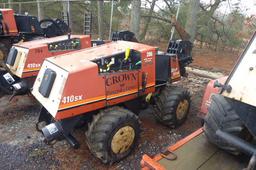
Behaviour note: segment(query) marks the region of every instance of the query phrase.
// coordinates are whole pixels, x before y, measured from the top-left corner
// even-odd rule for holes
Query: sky
[[[226,14],[230,13],[230,11],[234,9],[234,5],[240,1],[239,7],[243,13],[247,16],[256,15],[256,0],[226,0],[226,2],[222,2],[221,5],[218,10],[223,13]],[[163,0],[158,0],[157,3],[158,6],[162,8],[165,4]],[[200,0],[200,2],[209,4],[210,3],[215,1],[213,0]],[[142,4],[143,6],[143,2],[147,2],[146,0],[142,0]]]
[[[239,7],[244,14],[248,16],[255,15],[256,15],[256,0],[240,0],[240,1]],[[222,13],[230,13],[230,11],[234,9],[234,5],[239,2],[239,0],[228,0],[225,2],[221,3],[221,5],[219,9]],[[203,2],[208,2],[208,3],[212,0],[200,0]]]

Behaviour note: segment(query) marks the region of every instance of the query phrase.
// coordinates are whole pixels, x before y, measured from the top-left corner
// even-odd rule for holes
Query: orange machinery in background
[[[55,56],[91,47],[93,43],[89,35],[65,35],[51,38],[47,38],[25,42],[19,43],[14,45],[11,49],[5,63],[4,62],[5,70],[0,70],[0,87],[1,91],[7,94],[20,95],[26,94],[30,90],[43,62],[46,58]],[[69,59],[72,60],[72,58]]]

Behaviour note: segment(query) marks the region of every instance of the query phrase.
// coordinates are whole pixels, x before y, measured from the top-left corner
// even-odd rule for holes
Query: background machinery
[[[68,53],[74,51],[111,42],[112,41],[95,40],[91,40],[90,35],[73,35],[69,34],[69,35],[53,37],[51,38],[42,38],[37,40],[33,40],[28,42],[23,42],[13,45],[6,60],[3,64],[4,68],[0,69],[0,93],[5,94],[12,94],[13,96],[18,95],[23,95],[28,93],[33,85],[34,81],[45,58],[56,56],[60,54]],[[112,38],[113,41],[120,40],[128,41],[132,41],[136,40],[133,33],[129,31],[122,31],[118,32],[114,32]],[[48,22],[52,20],[44,20]]]
[[[17,43],[21,41],[29,41],[37,38],[44,37],[51,37],[63,35],[68,33],[69,29],[68,25],[62,20],[58,19],[47,19],[39,21],[38,22],[38,18],[34,16],[18,14],[14,14],[14,10],[10,9],[0,9],[0,61],[3,61],[4,59],[7,55],[12,45],[12,44]]]
[[[122,40],[126,41],[137,42],[139,41],[137,40],[134,33],[130,31],[126,30],[122,31],[117,31],[112,33],[112,41]]]
[[[167,47],[166,52],[170,54],[175,54],[178,56],[179,62],[180,72],[182,76],[186,76],[186,66],[193,62],[192,56],[192,52],[193,44],[190,40],[190,36],[175,18],[176,17],[172,17],[171,22],[172,27],[174,27],[178,34],[180,39],[170,39]],[[136,38],[134,33],[126,30],[127,31],[113,32],[112,37],[112,41],[122,40],[134,42],[138,42],[138,40]]]
[[[91,47],[92,44],[90,36],[86,35],[64,35],[61,36],[36,40],[15,44],[11,49],[5,63],[2,65],[6,68],[0,70],[0,89],[2,94],[22,95],[28,93],[30,90],[45,58],[56,56],[60,54],[68,53],[74,51],[82,49]],[[70,57],[69,60],[73,60]]]
[[[180,169],[216,169],[223,170],[230,169],[235,170],[237,169],[252,170],[256,169],[256,149],[255,145],[256,127],[255,118],[256,120],[256,104],[255,95],[256,93],[254,84],[256,77],[256,64],[255,60],[256,54],[256,34],[255,32],[250,41],[238,60],[228,77],[224,77],[217,80],[210,81],[206,88],[202,103],[201,110],[204,116],[204,126],[195,132],[168,148],[166,152],[159,154],[152,158],[145,154],[141,162],[142,169],[149,170]]]
[[[141,107],[149,104],[153,106],[156,118],[165,125],[171,127],[175,127],[183,123],[188,115],[190,104],[190,95],[188,91],[179,87],[173,86],[172,83],[181,79],[178,55],[161,52],[155,47],[134,42],[120,41],[116,41],[99,46],[55,57],[47,58],[43,64],[35,81],[32,92],[34,96],[43,106],[41,110],[37,127],[41,130],[48,144],[55,140],[65,139],[75,148],[79,148],[79,143],[72,134],[75,127],[79,125],[83,122],[87,125],[86,137],[89,148],[94,155],[105,163],[112,163],[120,160],[129,154],[136,145],[140,132],[140,122],[137,115],[138,111]],[[46,127],[39,128],[44,122]],[[70,57],[75,59],[69,60]]]
[[[174,27],[178,34],[180,38],[176,40],[170,39],[167,47],[167,53],[176,54],[178,54],[177,55],[179,59],[180,72],[182,76],[186,76],[186,68],[185,68],[188,64],[192,63],[192,52],[193,44],[190,40],[190,36],[180,24],[176,19],[175,15],[171,20],[172,26]]]

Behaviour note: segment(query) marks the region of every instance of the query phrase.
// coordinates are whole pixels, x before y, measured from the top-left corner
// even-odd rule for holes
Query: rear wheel
[[[102,160],[103,163],[107,163],[111,164],[120,160],[127,156],[132,151],[136,144],[138,140],[140,132],[140,125],[138,117],[133,113],[128,110],[124,109],[120,107],[113,107],[113,108],[102,110],[98,115],[94,116],[92,122],[89,126],[88,130],[86,133],[87,141],[89,148],[93,154],[97,157]]]
[[[205,118],[204,128],[205,134],[209,140],[211,142],[215,144],[219,147],[228,151],[235,154],[238,154],[239,152],[236,148],[229,144],[225,141],[221,139],[216,135],[216,131],[219,130],[230,133],[235,136],[242,137],[243,133],[246,129],[244,128],[243,124],[240,119],[236,112],[233,108],[232,105],[232,101],[225,99],[222,95],[218,94],[214,94],[211,99],[211,103],[209,109],[208,108],[208,113]]]
[[[165,87],[161,92],[159,96],[155,97],[155,105],[157,109],[155,114],[157,119],[163,124],[170,127],[176,127],[182,124],[186,119],[189,112],[191,100],[190,97],[190,93],[186,90],[182,88],[176,87]]]

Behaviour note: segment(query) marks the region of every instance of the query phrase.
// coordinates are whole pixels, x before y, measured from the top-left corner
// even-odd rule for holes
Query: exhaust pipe
[[[256,154],[256,149],[253,145],[242,139],[226,132],[219,130],[217,130],[216,133],[217,136],[224,140],[228,143],[238,148],[243,152],[250,155]]]

